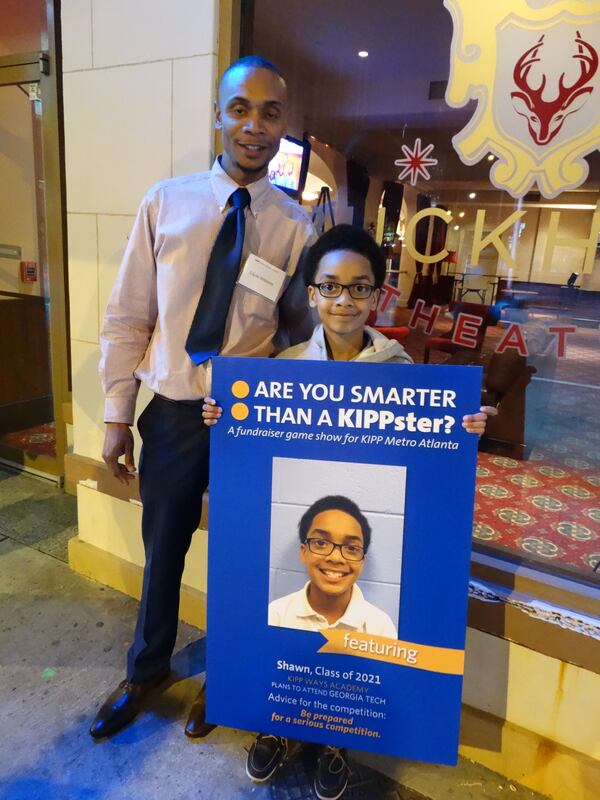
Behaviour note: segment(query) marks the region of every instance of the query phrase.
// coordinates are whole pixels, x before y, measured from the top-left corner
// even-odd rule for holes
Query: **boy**
[[[311,307],[316,309],[320,321],[309,340],[280,352],[278,358],[412,364],[412,359],[401,345],[365,324],[369,314],[377,308],[380,291],[385,279],[385,260],[380,248],[366,231],[351,225],[336,225],[321,236],[307,252],[303,267],[303,275]],[[344,749],[324,746],[321,750],[313,789],[319,800],[338,800],[345,792],[349,773]],[[260,782],[268,780],[287,757],[288,745],[286,738],[259,734],[248,753],[246,771],[251,779]],[[483,406],[477,414],[464,415],[462,425],[469,433],[484,434],[487,416],[497,415],[496,408]],[[212,398],[206,396],[202,413],[206,425],[216,424],[223,411]]]
[[[377,308],[380,292],[385,279],[385,259],[379,247],[366,231],[351,225],[340,224],[321,235],[308,251],[303,266],[303,278],[307,288],[310,307],[316,308],[320,321],[309,340],[281,351],[277,358],[411,364],[413,360],[400,344],[365,324],[369,314]],[[462,425],[469,433],[484,434],[487,416],[494,416],[498,413],[494,407],[484,406],[477,414],[464,415]],[[216,424],[223,411],[211,397],[205,397],[202,414],[206,425]]]
[[[300,557],[305,566],[309,580],[301,590],[277,599],[269,604],[268,625],[304,630],[315,631],[336,627],[397,639],[396,627],[387,614],[364,599],[362,592],[356,583],[362,573],[371,540],[371,529],[367,519],[353,501],[343,496],[326,496],[312,504],[305,512],[299,521]]]

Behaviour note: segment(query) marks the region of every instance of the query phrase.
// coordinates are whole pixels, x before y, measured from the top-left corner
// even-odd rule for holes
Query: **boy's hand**
[[[462,424],[466,431],[470,433],[474,433],[481,436],[485,433],[487,418],[498,414],[498,410],[494,407],[488,406],[481,406],[479,413],[464,416],[463,419]]]
[[[222,414],[222,408],[218,406],[213,398],[209,397],[205,397],[203,406],[202,407],[202,415],[204,423],[208,426],[214,425],[218,421]]]

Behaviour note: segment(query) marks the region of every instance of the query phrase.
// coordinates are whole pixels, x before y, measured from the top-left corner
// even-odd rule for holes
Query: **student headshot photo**
[[[351,499],[341,495],[329,495],[314,502],[303,514],[298,524],[299,544],[299,556],[304,566],[308,579],[303,588],[271,602],[268,611],[268,625],[311,631],[337,628],[397,639],[396,626],[387,613],[367,601],[357,583],[363,571],[371,543],[371,529],[368,521]]]

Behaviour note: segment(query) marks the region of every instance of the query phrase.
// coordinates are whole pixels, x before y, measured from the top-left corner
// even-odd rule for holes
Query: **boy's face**
[[[216,124],[221,131],[223,147],[222,166],[228,174],[240,183],[255,181],[266,174],[269,161],[274,157],[278,150],[281,138],[285,132],[287,117],[287,99],[285,83],[273,71],[263,68],[245,68],[239,67],[225,77],[221,85],[218,100],[215,104]]]
[[[360,576],[364,566],[365,561],[349,561],[344,558],[339,548],[334,548],[331,554],[327,556],[317,554],[311,551],[307,544],[300,544],[301,559],[305,566],[312,585],[325,594],[339,596],[349,591]],[[341,545],[352,545],[364,547],[364,542],[361,526],[355,518],[342,510],[332,509],[320,513],[315,516],[307,535],[307,539],[315,539]]]
[[[353,338],[362,331],[369,315],[377,306],[380,291],[376,289],[369,298],[356,300],[350,296],[348,289],[344,289],[341,295],[335,298],[324,298],[316,287],[308,286],[309,304],[315,308],[325,329],[339,336]],[[326,254],[320,261],[313,283],[320,284],[329,282],[348,285],[359,284],[374,285],[375,281],[371,265],[367,258],[355,252],[344,250],[336,250]]]

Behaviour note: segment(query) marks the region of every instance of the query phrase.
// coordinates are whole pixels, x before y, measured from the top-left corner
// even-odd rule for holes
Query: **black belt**
[[[180,405],[193,406],[201,407],[204,403],[204,398],[199,399],[195,400],[174,400],[170,398],[161,395],[155,392],[155,397],[167,402],[176,404]]]

